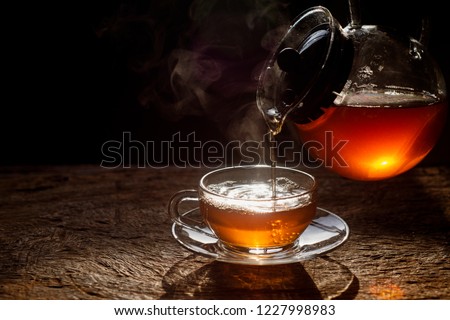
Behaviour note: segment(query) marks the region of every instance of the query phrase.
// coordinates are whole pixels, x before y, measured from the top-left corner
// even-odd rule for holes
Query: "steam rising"
[[[123,5],[119,13],[100,33],[113,35],[119,43],[126,43],[129,48],[129,63],[131,68],[143,81],[144,85],[139,94],[139,101],[143,107],[156,109],[162,117],[174,121],[193,115],[202,117],[216,125],[227,140],[260,139],[268,129],[256,105],[256,86],[260,72],[269,52],[279,40],[285,28],[280,28],[290,20],[286,15],[287,5],[278,0],[245,0],[241,1],[195,0],[181,8],[182,1],[171,0],[162,2],[153,0],[143,8],[131,8]]]

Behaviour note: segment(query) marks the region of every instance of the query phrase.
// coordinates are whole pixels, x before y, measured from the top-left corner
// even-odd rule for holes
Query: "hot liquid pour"
[[[275,138],[274,140],[275,133],[271,131],[269,131],[270,155],[271,172],[272,184],[272,198],[275,199],[276,197],[276,159]]]
[[[430,105],[418,105],[414,104],[403,106],[384,107],[334,106],[324,109],[325,113],[319,119],[307,124],[296,124],[301,141],[318,141],[323,148],[315,148],[310,150],[316,158],[321,159],[327,167],[345,177],[360,180],[379,180],[395,176],[410,169],[420,162],[431,150],[437,141],[445,123],[447,103],[438,103]],[[336,155],[332,153],[326,154],[333,146],[326,146],[326,142],[335,145],[340,141],[347,141],[339,151],[339,155],[346,162],[346,167],[331,157]],[[332,141],[327,140],[325,132],[332,132]]]
[[[272,188],[272,181],[253,183],[238,183],[230,181],[208,186],[208,189],[217,194],[228,197],[226,198],[210,195],[202,197],[200,204],[201,210],[210,227],[224,244],[235,247],[254,248],[280,248],[290,244],[305,230],[314,217],[316,210],[316,204],[313,193],[308,193],[298,185],[287,178],[277,177],[276,182],[276,200],[270,201],[261,201],[273,199]]]

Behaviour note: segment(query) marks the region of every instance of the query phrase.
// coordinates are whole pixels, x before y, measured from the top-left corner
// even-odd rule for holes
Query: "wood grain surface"
[[[350,228],[350,236],[347,242],[337,249],[325,255],[305,262],[276,266],[246,266],[221,263],[191,252],[181,246],[171,235],[171,222],[167,214],[167,204],[172,194],[181,189],[193,188],[208,169],[182,168],[134,168],[106,169],[91,165],[72,166],[2,167],[0,174],[0,299],[450,299],[450,169],[446,167],[417,167],[399,177],[377,182],[358,182],[345,179],[324,170],[310,170],[320,182],[320,195],[319,206],[335,212],[347,222]]]

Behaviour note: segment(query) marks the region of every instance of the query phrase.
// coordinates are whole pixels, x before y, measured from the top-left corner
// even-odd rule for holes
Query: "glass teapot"
[[[447,110],[445,82],[441,72],[424,45],[410,37],[376,25],[361,25],[356,19],[343,29],[326,8],[318,6],[306,10],[295,19],[277,48],[273,52],[260,76],[257,92],[257,104],[272,134],[279,134],[286,119],[292,121],[302,142],[315,141],[314,147],[308,150],[328,168],[347,178],[359,180],[377,180],[389,178],[404,172],[415,166],[429,153],[436,143],[444,126]],[[339,145],[339,150],[332,149]]]

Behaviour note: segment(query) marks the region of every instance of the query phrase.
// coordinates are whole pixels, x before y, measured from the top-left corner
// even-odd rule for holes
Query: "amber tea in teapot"
[[[416,100],[415,104],[398,106],[390,105],[389,107],[340,105],[326,108],[324,114],[316,120],[306,124],[296,124],[300,138],[304,141],[317,141],[322,145],[326,144],[324,132],[333,132],[333,139],[346,142],[339,151],[341,158],[345,161],[345,165],[326,158],[328,156],[323,149],[312,149],[318,159],[322,159],[334,171],[345,177],[361,180],[375,180],[387,178],[397,175],[410,169],[420,162],[430,151],[435,144],[444,125],[447,105],[443,102],[429,105],[426,100],[420,105]]]

